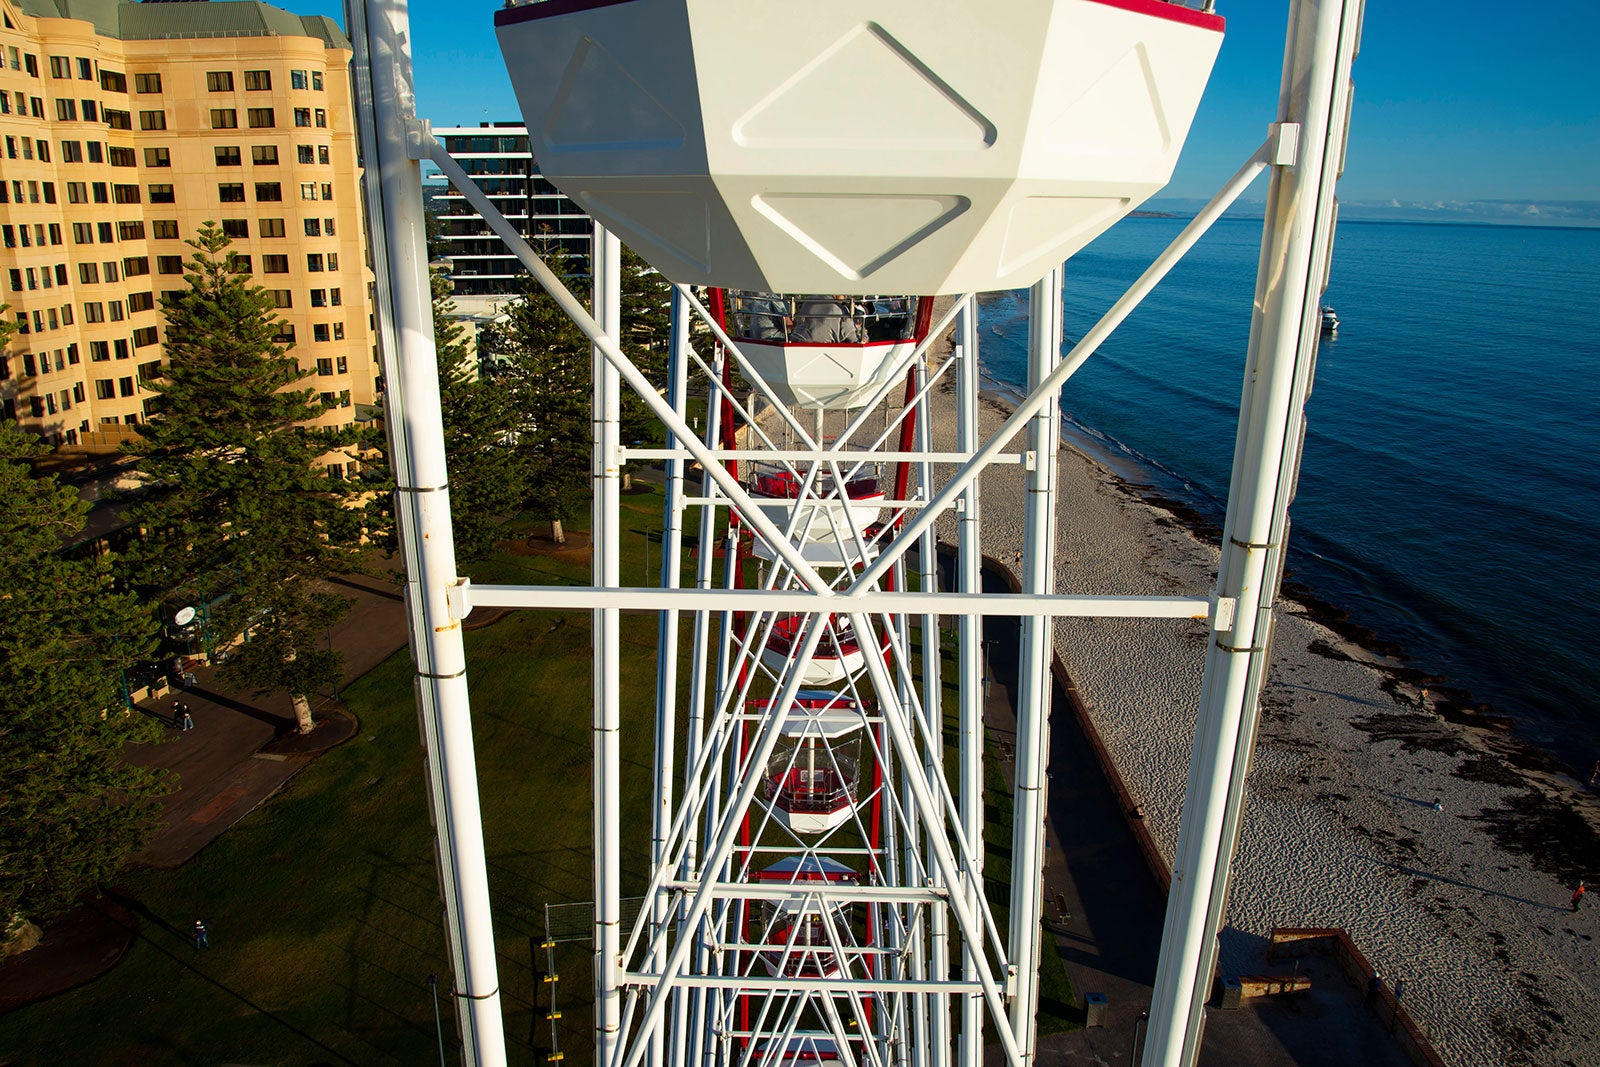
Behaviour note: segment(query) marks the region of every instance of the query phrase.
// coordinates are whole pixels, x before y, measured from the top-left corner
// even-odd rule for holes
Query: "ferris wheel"
[[[402,535],[459,1012],[468,1062],[505,1062],[459,622],[476,607],[593,611],[595,1062],[603,1067],[977,1067],[990,1043],[1015,1067],[1032,1062],[1036,1042],[1053,616],[1206,619],[1211,635],[1200,723],[1144,1063],[1191,1063],[1199,1041],[1296,466],[1299,410],[1310,384],[1318,298],[1329,249],[1361,0],[1294,0],[1280,116],[1260,148],[1106,317],[1063,354],[1060,263],[1166,184],[1223,38],[1219,15],[1160,0],[1027,0],[1001,18],[979,5],[911,1],[731,4],[725,0],[542,0],[497,12],[499,36],[542,172],[597,219],[591,317],[414,117],[405,9],[389,0],[350,0]],[[1233,496],[1217,585],[1211,597],[1067,596],[1053,587],[1060,386],[1253,179],[1270,170],[1272,183]],[[419,218],[418,159],[432,158],[594,342],[594,572],[588,588],[473,586],[455,572]],[[1010,884],[985,886],[984,617],[1021,617]],[[620,798],[620,611],[659,614],[650,826],[625,825]],[[982,433],[975,292],[1031,286],[1027,395],[996,432]],[[660,392],[628,357],[619,316],[621,239],[674,282],[668,379]],[[652,461],[665,465],[664,550],[652,585],[625,587],[619,566],[621,467]],[[982,486],[1003,468],[1026,493],[1018,594],[983,592]],[[663,448],[625,447],[619,436],[622,388],[633,389],[666,429]],[[621,841],[649,834],[648,864],[624,873]],[[635,916],[622,906],[628,879],[647,887]]]

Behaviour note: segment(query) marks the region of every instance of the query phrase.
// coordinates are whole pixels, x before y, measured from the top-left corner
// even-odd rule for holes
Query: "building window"
[[[174,186],[170,184],[153,184],[148,186],[149,202],[153,204],[168,204],[175,203],[175,195]]]
[[[237,109],[212,109],[210,113],[211,123],[211,129],[237,129]]]
[[[328,202],[333,201],[333,187],[332,183],[325,182],[320,185],[321,193],[321,199]]]
[[[288,273],[288,255],[263,255],[263,273]]]
[[[293,112],[295,126],[308,128],[312,126],[311,108],[295,108]]]
[[[216,146],[214,150],[216,166],[241,166],[241,152],[239,146]]]
[[[104,182],[92,182],[93,199],[95,203],[109,203],[109,185]]]
[[[232,71],[214,71],[207,73],[206,78],[208,91],[215,92],[232,91],[234,87]]]
[[[118,378],[119,395],[122,397],[132,397],[136,395],[135,379],[130,376]]]
[[[254,128],[271,128],[275,126],[274,108],[249,108],[247,115],[249,127]]]
[[[279,161],[278,147],[274,145],[257,145],[252,147],[252,160],[255,165],[277,165]]]
[[[339,271],[339,258],[337,253],[328,253],[326,257],[327,269],[331,272]]]
[[[253,273],[252,256],[233,253],[229,253],[228,260],[229,269],[236,274],[249,275]]]
[[[80,80],[92,81],[95,80],[94,66],[90,59],[84,57],[80,57],[76,59],[78,70],[78,76]]]
[[[348,359],[344,356],[340,356],[336,358],[336,369],[337,373],[342,374],[348,373]]]
[[[145,166],[155,168],[171,167],[170,152],[169,148],[146,148],[144,152],[145,156]]]
[[[312,307],[322,307],[327,306],[327,297],[326,290],[322,289],[312,289],[310,292],[310,303]]]
[[[98,243],[104,243],[108,244],[114,242],[113,225],[110,221],[100,222],[96,224],[96,235]],[[113,281],[116,279],[108,277],[107,281]]]
[[[258,202],[282,202],[281,182],[257,182],[255,186],[255,197]]]
[[[244,87],[246,91],[266,91],[271,89],[271,72],[267,70],[245,70],[243,74]]]
[[[264,238],[272,237],[281,238],[286,236],[284,219],[261,218],[258,223],[260,236]]]
[[[76,101],[70,99],[58,98],[56,102],[57,117],[58,121],[76,121],[78,116]]]
[[[71,79],[71,62],[69,57],[63,56],[50,56],[50,63],[51,77],[59,79]]]
[[[156,239],[173,240],[179,239],[178,226],[176,220],[152,220],[151,225],[152,237]]]
[[[324,258],[322,254],[307,254],[307,270],[313,272],[321,272],[324,268]]]
[[[122,73],[101,69],[99,77],[101,87],[105,91],[127,94],[126,76]]]
[[[218,187],[220,201],[224,203],[240,203],[245,202],[244,184],[240,183],[221,183]]]
[[[280,309],[292,307],[292,291],[285,289],[268,291],[273,298],[275,307]]]
[[[327,128],[327,113],[325,109],[315,109],[315,125],[319,128]]]
[[[87,158],[89,163],[97,164],[103,162],[103,147],[101,142],[95,141],[88,141],[86,145]]]
[[[157,73],[135,73],[134,78],[135,93],[145,94],[162,93],[161,75]]]
[[[127,339],[117,339],[113,341],[114,358],[118,360],[124,360],[129,358],[131,354],[130,344]]]
[[[61,143],[63,162],[78,163],[83,162],[82,145],[77,141],[68,140]]]
[[[331,357],[317,358],[316,365],[318,376],[333,376],[334,372],[333,365],[333,361]]]
[[[157,273],[164,275],[180,275],[184,273],[183,257],[174,255],[156,257]]]
[[[96,395],[97,399],[104,400],[115,399],[115,382],[111,379],[96,379],[95,383]]]
[[[118,204],[136,204],[141,202],[141,193],[139,187],[135,185],[116,184],[112,189],[112,197],[114,202]],[[171,186],[165,187],[170,190]]]
[[[145,347],[158,342],[158,332],[155,326],[136,329],[133,334],[133,343],[136,348]]]
[[[115,261],[107,261],[103,263],[104,278],[107,283],[114,283],[119,281],[119,264]]]
[[[316,91],[322,91],[324,88],[324,76],[322,72],[318,71],[311,72],[312,84],[312,89]]]
[[[137,159],[134,149],[130,147],[112,146],[109,150],[109,160],[111,165],[115,167],[137,167]]]
[[[326,342],[330,340],[330,329],[328,324],[313,324],[313,339],[317,342]]]
[[[304,182],[300,186],[302,200],[310,201],[314,201],[318,199],[318,194],[317,183],[313,182]]]
[[[279,331],[274,335],[272,339],[274,343],[292,345],[295,341],[295,329],[293,325],[283,322],[279,322]]]
[[[130,313],[154,310],[154,292],[130,293],[127,300]],[[148,263],[146,269],[139,273],[148,274]]]
[[[84,317],[86,323],[103,323],[105,319],[104,305],[100,302],[85,302],[83,306]]]
[[[140,111],[140,129],[146,131],[167,129],[167,125],[164,111]]]
[[[315,162],[314,150],[312,145],[302,145],[297,145],[297,154],[298,162],[302,164],[311,164]]]
[[[119,239],[123,241],[136,241],[143,240],[145,236],[145,226],[142,220],[127,220],[118,223]],[[138,263],[138,258],[131,258],[124,261],[126,263]],[[132,274],[131,270],[126,273]]]
[[[307,71],[303,70],[291,70],[291,88],[301,90],[308,89]]]
[[[124,321],[125,317],[124,303],[120,300],[107,301],[108,319],[112,322],[119,322]]]
[[[248,238],[249,234],[249,223],[247,219],[223,219],[221,223],[222,232],[228,237],[237,239]]]
[[[304,231],[306,236],[321,236],[321,224],[319,219],[313,218],[304,219]]]
[[[330,302],[332,306],[342,306],[342,297],[340,288],[335,287],[330,290]]]
[[[109,127],[120,130],[132,130],[132,117],[130,112],[123,110],[108,109],[104,109],[104,119]],[[85,119],[92,121],[89,114],[91,102],[86,100],[81,102],[84,106]]]
[[[89,223],[73,223],[74,244],[93,244],[93,225]]]

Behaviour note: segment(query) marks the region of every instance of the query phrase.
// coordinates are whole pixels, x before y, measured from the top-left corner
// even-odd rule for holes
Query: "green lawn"
[[[145,920],[129,955],[105,977],[80,990],[0,1017],[0,1065],[431,1064],[439,1056],[427,975],[449,976],[409,658],[403,651],[345,689],[344,699],[362,723],[356,738],[319,758],[289,786],[178,871],[135,871],[118,888]],[[549,1044],[547,997],[558,988],[563,1008],[561,1048],[578,1065],[589,1060],[590,951],[587,944],[564,945],[558,957],[559,983],[542,982],[543,906],[591,898],[588,615],[518,612],[467,637],[479,774],[510,1059],[513,1064],[543,1064]],[[623,798],[626,824],[642,828],[622,841],[624,871],[646,867],[657,627],[654,616],[623,615],[623,675]],[[587,566],[542,555],[506,553],[470,570],[479,582],[582,582]],[[990,781],[989,880],[1004,882],[1009,839],[1009,796]],[[1047,951],[1042,1026],[1059,1029],[1071,998],[1059,958]],[[645,491],[622,497],[629,531],[660,528],[660,492]],[[624,582],[643,577],[646,538],[630,532],[623,545]],[[211,949],[193,950],[187,928],[202,915],[211,927]],[[455,1063],[453,1006],[440,1001],[448,1060]]]

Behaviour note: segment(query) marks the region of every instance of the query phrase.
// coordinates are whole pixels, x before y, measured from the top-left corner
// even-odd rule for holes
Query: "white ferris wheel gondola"
[[[987,5],[923,0],[817,0],[802,4],[755,0],[543,0],[496,12],[497,35],[543,175],[674,281],[776,292],[940,294],[1012,288],[1029,285],[1166,185],[1221,44],[1222,18],[1163,0],[1017,0],[1000,15]]]

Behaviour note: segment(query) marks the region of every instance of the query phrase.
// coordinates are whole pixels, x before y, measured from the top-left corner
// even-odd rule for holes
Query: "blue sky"
[[[1527,201],[1600,200],[1600,64],[1594,59],[1600,32],[1600,5],[1578,0],[1545,0],[1532,4],[1462,0],[1446,3],[1417,0],[1368,0],[1362,51],[1355,68],[1356,106],[1349,157],[1339,193],[1347,201],[1422,203],[1489,199]],[[1218,0],[1217,10],[1229,20],[1227,37],[1184,153],[1166,196],[1206,198],[1225,180],[1262,140],[1275,111],[1285,32],[1286,0]],[[415,0],[411,12],[419,111],[437,126],[519,118],[492,29],[495,0]],[[278,0],[299,13],[323,13],[344,21],[339,0]]]

